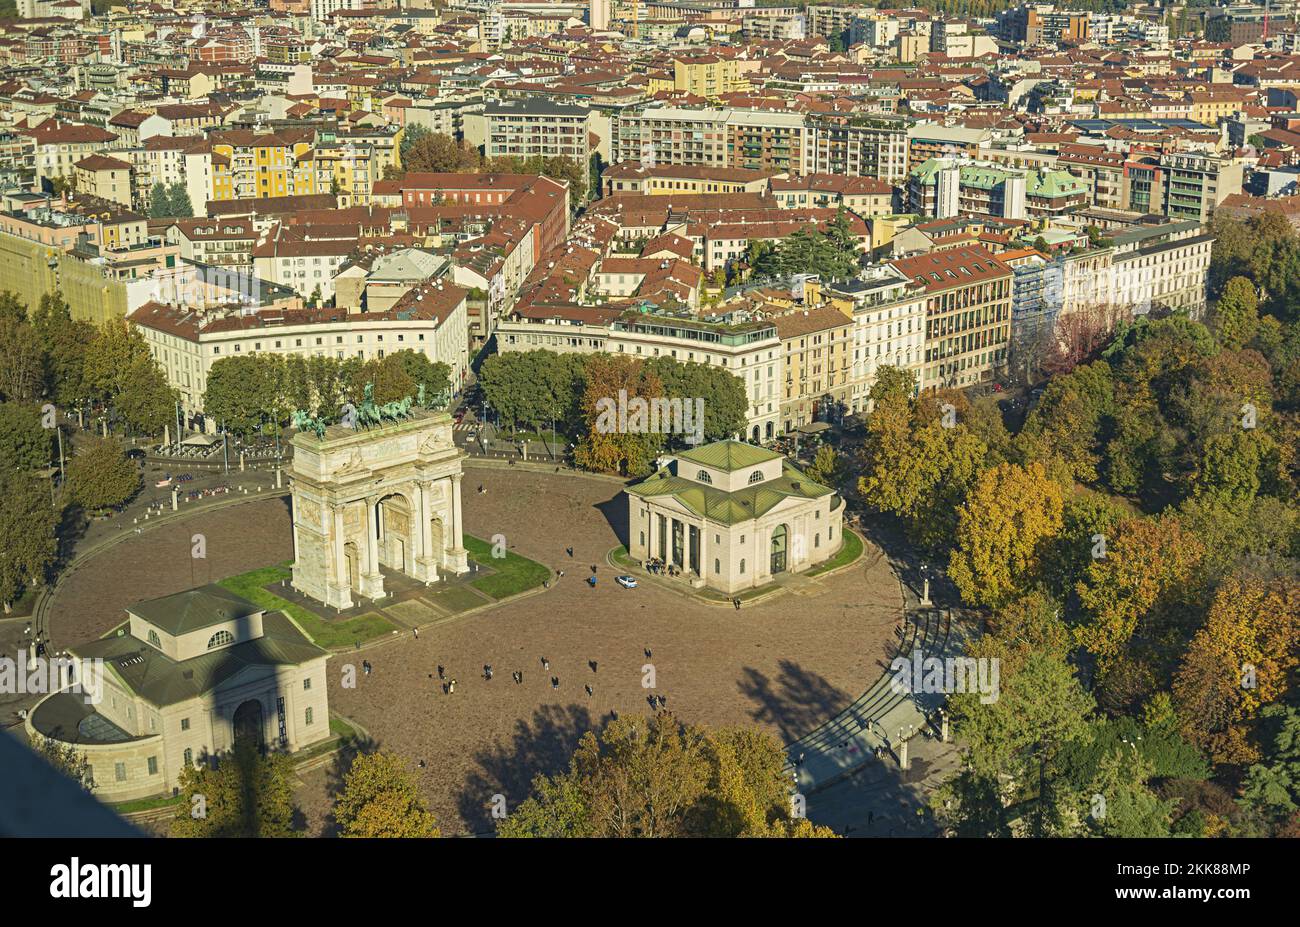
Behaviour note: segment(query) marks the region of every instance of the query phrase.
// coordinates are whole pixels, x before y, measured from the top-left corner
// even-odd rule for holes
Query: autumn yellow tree
[[[1173,685],[1174,704],[1184,737],[1206,749],[1216,762],[1238,764],[1254,763],[1260,758],[1250,736],[1260,709],[1277,701],[1287,692],[1292,674],[1300,663],[1300,583],[1292,576],[1266,581],[1232,576],[1223,581],[1216,592],[1205,625],[1194,636]]]
[[[997,608],[1027,590],[1039,573],[1045,544],[1055,537],[1063,525],[1064,494],[1060,484],[1049,478],[1043,465],[1035,462],[1026,467],[1004,463],[982,472],[959,509],[955,547],[948,572],[965,602]]]
[[[1078,642],[1096,657],[1102,672],[1127,648],[1140,627],[1145,638],[1154,640],[1172,628],[1194,620],[1195,610],[1190,607],[1197,594],[1196,580],[1205,555],[1204,544],[1173,515],[1156,518],[1134,518],[1119,522],[1113,538],[1102,538],[1094,544],[1094,558],[1076,589],[1085,618],[1075,631]]]
[[[579,466],[592,470],[638,476],[649,471],[651,463],[663,445],[663,434],[652,431],[648,414],[639,414],[637,409],[648,409],[649,400],[663,398],[662,380],[651,370],[634,358],[596,355],[587,363],[581,409],[586,425],[585,432],[575,448],[574,457]]]
[[[440,837],[433,814],[428,811],[419,795],[418,788],[409,775],[401,758],[389,751],[357,756],[345,778],[343,790],[336,803],[335,816],[344,837]]]

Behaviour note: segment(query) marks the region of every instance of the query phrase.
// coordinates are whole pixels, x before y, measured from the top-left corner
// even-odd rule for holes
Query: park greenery
[[[342,836],[366,838],[398,837],[404,838],[437,837],[441,835],[434,817],[420,797],[418,786],[405,768],[405,761],[397,755],[387,751],[357,755],[344,777],[343,788],[336,801],[334,815]]]
[[[796,273],[820,275],[825,280],[850,278],[859,271],[861,259],[861,248],[852,234],[847,211],[842,206],[823,232],[814,225],[803,228],[777,243],[765,240],[749,240],[742,262],[728,269],[729,283],[739,283],[747,266],[750,280],[759,281],[786,277]]]
[[[126,460],[122,444],[114,440],[74,442],[60,419],[63,411],[102,420],[104,431],[119,428],[127,434],[158,434],[175,415],[175,395],[139,331],[120,318],[98,325],[72,318],[69,306],[58,293],[44,295],[35,307],[27,307],[13,293],[0,294],[0,480],[8,504],[0,515],[0,600],[7,612],[18,597],[47,581],[58,554],[56,534],[65,510],[100,511],[120,505],[132,496],[141,481],[136,468]],[[57,464],[58,428],[62,427],[67,479],[57,493],[47,474]]]
[[[962,600],[987,614],[986,633],[971,645],[970,656],[1001,660],[1001,696],[989,705],[962,693],[949,698],[965,764],[936,794],[931,807],[950,832],[961,835],[1192,836],[1300,834],[1300,778],[1295,778],[1299,725],[1291,682],[1300,664],[1300,330],[1287,277],[1300,252],[1289,227],[1251,221],[1272,230],[1261,247],[1228,228],[1211,268],[1216,302],[1206,325],[1177,314],[1125,323],[1095,355],[1049,382],[1017,432],[1008,429],[993,399],[971,400],[958,393],[918,394],[910,372],[886,368],[875,382],[861,443],[841,448],[862,498],[873,510],[896,519],[908,538],[933,561],[941,561]]]
[[[595,471],[637,475],[648,473],[656,457],[666,449],[680,448],[688,435],[645,431],[610,432],[597,428],[601,400],[617,402],[622,390],[630,400],[680,399],[683,405],[702,399],[704,441],[715,441],[743,431],[748,403],[743,382],[728,371],[702,363],[684,362],[663,356],[647,359],[605,354],[579,355],[537,350],[494,355],[485,361],[478,376],[486,399],[500,417],[500,425],[509,432],[555,427],[575,438],[574,461],[581,467]]]
[[[424,354],[408,349],[368,360],[353,357],[341,360],[330,357],[257,353],[220,358],[210,368],[204,396],[204,413],[223,429],[245,438],[287,427],[294,412],[300,410],[331,420],[344,403],[361,404],[366,384],[373,384],[373,401],[381,405],[417,396],[422,385],[427,398],[448,394],[450,368],[444,363],[430,361]]]
[[[238,739],[231,750],[182,770],[179,789],[182,799],[169,831],[175,837],[295,837],[294,821],[298,811],[293,802],[293,761],[287,754],[271,751],[263,753],[251,739]]]
[[[170,185],[157,183],[152,187],[150,197],[150,218],[191,218],[194,213],[188,192],[184,184],[179,181]]]

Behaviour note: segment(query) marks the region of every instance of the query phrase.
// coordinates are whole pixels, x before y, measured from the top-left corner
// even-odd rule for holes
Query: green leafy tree
[[[1213,326],[1220,343],[1230,350],[1238,350],[1251,341],[1259,324],[1258,299],[1255,288],[1249,279],[1238,276],[1228,280],[1213,310]]]
[[[38,308],[32,315],[31,324],[39,340],[45,357],[46,393],[61,408],[77,408],[87,397],[87,388],[84,380],[86,351],[96,332],[94,325],[85,321],[74,321],[71,317],[70,307],[59,293],[43,295]]]
[[[169,213],[170,217],[188,218],[194,216],[194,210],[186,185],[180,182],[174,182],[168,191]]]
[[[296,810],[293,800],[294,761],[286,754],[273,752],[262,755],[255,744],[246,739],[237,741],[232,751],[220,755],[216,765],[189,766],[182,771],[179,789],[183,799],[171,827],[171,835],[177,837],[294,837],[292,824]]]
[[[130,499],[140,487],[141,479],[139,470],[125,455],[122,445],[116,438],[91,438],[82,445],[67,467],[68,489],[73,501],[88,511],[101,511],[121,505]]]
[[[12,611],[12,603],[31,585],[42,582],[59,551],[55,532],[60,513],[51,506],[48,482],[33,475],[0,468],[0,497],[6,501],[0,508],[0,600],[6,614]]]
[[[0,400],[23,402],[32,402],[39,396],[44,378],[44,353],[39,339],[33,327],[25,320],[9,315],[0,315]]]
[[[477,171],[481,165],[481,159],[476,151],[467,147],[452,136],[430,132],[426,135],[419,135],[407,145],[401,156],[404,169],[409,172],[419,172],[452,173]]]
[[[30,471],[47,467],[51,463],[52,431],[42,427],[40,406],[3,401],[0,405],[0,467],[21,471]]]
[[[159,181],[152,186],[150,194],[150,218],[168,218],[174,216],[168,187]]]
[[[74,781],[88,794],[94,790],[93,768],[84,750],[79,750],[75,744],[68,743],[37,735],[32,744],[34,751],[44,759],[56,770]]]

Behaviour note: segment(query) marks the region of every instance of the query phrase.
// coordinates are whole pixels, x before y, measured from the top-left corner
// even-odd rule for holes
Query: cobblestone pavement
[[[163,523],[133,537],[130,521],[114,530],[125,537],[119,544],[80,563],[60,587],[49,612],[50,638],[59,647],[68,647],[97,638],[126,619],[125,608],[136,602],[155,598],[264,566],[292,559],[292,534],[287,497],[263,499],[196,512],[193,516]],[[191,558],[192,538],[198,532],[206,538],[206,559]],[[107,539],[113,529],[103,528],[80,543],[84,545]]]
[[[359,665],[361,655],[341,654],[330,659],[330,709],[361,724],[378,744],[407,758],[446,834],[490,832],[489,803],[500,792],[510,808],[525,797],[534,774],[561,768],[580,736],[616,712],[649,711],[648,692],[666,695],[669,708],[685,720],[721,724],[758,724],[788,742],[840,711],[885,671],[901,614],[900,586],[875,548],[850,570],[739,610],[707,604],[651,583],[630,591],[616,585],[604,555],[622,539],[626,508],[617,483],[568,474],[470,467],[464,480],[465,529],[480,538],[502,533],[513,550],[567,574],[548,590],[370,648],[363,653],[374,669],[352,691],[339,688],[343,664]],[[101,635],[123,620],[125,606],[291,558],[290,520],[286,500],[269,498],[205,512],[146,531],[83,563],[63,584],[50,614],[52,640],[65,647]],[[311,834],[332,831],[329,814],[345,761],[303,773],[298,796]],[[199,531],[207,537],[208,561],[191,561],[190,538]],[[435,676],[439,663],[458,684],[454,695],[444,695]],[[656,689],[642,688],[644,665],[653,665]],[[599,583],[593,590],[583,581],[596,564]],[[495,677],[483,680],[483,666],[491,663]],[[510,678],[515,669],[524,672],[521,686]]]
[[[649,583],[630,591],[617,586],[603,557],[617,543],[627,508],[615,483],[561,474],[470,468],[466,473],[464,504],[467,531],[482,538],[502,533],[514,550],[567,574],[549,590],[365,651],[373,670],[350,691],[339,687],[343,664],[360,664],[359,656],[343,654],[330,659],[331,709],[360,723],[379,744],[407,758],[446,834],[492,830],[488,809],[495,794],[505,795],[508,809],[525,797],[534,774],[560,768],[581,735],[614,713],[649,711],[642,666],[653,664],[657,691],[681,718],[715,724],[757,724],[790,741],[845,707],[883,672],[894,640],[902,603],[896,579],[873,550],[850,571],[807,584],[801,591],[740,609],[711,606]],[[305,773],[300,796],[311,832],[329,831],[330,793],[337,788],[341,771],[337,767]],[[444,695],[435,674],[438,664],[458,683],[454,694]],[[584,582],[596,563],[599,585],[593,590]],[[493,665],[493,679],[483,679],[484,664]],[[522,686],[511,680],[515,670],[524,672]]]

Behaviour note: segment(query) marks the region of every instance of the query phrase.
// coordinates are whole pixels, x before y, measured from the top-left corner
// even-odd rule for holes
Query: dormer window
[[[748,482],[750,485],[760,482],[764,480],[764,476],[761,470],[756,470],[749,476]]]
[[[712,483],[711,477],[707,471],[699,470],[696,477],[698,482],[709,484]]]
[[[207,648],[209,650],[234,643],[235,639],[233,634],[226,630],[221,630],[214,634],[208,641]]]

